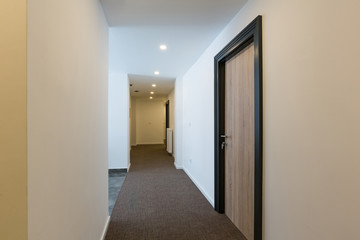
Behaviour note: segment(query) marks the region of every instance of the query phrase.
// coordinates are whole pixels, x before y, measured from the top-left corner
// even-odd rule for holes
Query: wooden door
[[[226,137],[225,158],[225,213],[248,240],[254,240],[254,172],[255,152],[254,129],[254,44],[251,44],[244,49],[225,63],[225,133]]]

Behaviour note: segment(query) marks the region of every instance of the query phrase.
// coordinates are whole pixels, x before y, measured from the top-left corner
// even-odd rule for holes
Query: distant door
[[[254,133],[254,44],[251,44],[225,63],[225,133],[226,137],[225,156],[225,213],[248,240],[253,240],[254,224]]]
[[[165,145],[167,145],[167,128],[169,128],[169,100],[168,100],[165,105]]]
[[[214,74],[215,84],[215,114],[214,155],[215,170],[214,174],[215,182],[215,210],[221,213],[225,213],[247,240],[262,240],[262,146],[262,36],[262,17],[258,16],[226,46],[215,56],[215,70]]]

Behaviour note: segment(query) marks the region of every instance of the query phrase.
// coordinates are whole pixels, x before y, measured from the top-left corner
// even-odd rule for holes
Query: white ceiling
[[[246,1],[242,0],[101,0],[108,22],[112,26],[170,26],[170,27],[178,25],[214,25],[222,27],[237,13]]]
[[[142,75],[141,79],[144,80],[145,76],[154,77],[154,71],[159,71],[159,86],[161,86],[161,80],[166,79],[180,77],[190,68],[215,38],[240,9],[244,5],[247,0],[126,0],[100,0],[103,6],[110,27],[110,38],[109,42],[110,52],[110,71],[119,72],[124,72],[133,75]],[[164,43],[168,45],[168,50],[162,51],[159,49],[159,45]],[[132,78],[135,83],[137,78]],[[151,77],[148,81],[153,81]]]
[[[149,98],[151,95],[154,99],[157,98],[164,98],[169,95],[169,94],[174,87],[174,79],[170,78],[152,77],[137,75],[129,75],[129,81],[132,85],[130,88],[130,95],[134,97],[145,98]],[[156,84],[156,87],[152,87],[152,84]],[[152,96],[149,92],[155,92]],[[135,90],[139,91],[140,92],[135,92]]]

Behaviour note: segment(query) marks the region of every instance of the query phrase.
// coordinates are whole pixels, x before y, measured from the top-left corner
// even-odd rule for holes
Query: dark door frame
[[[254,42],[254,80],[255,100],[254,98],[255,108],[255,160],[254,203],[254,240],[262,240],[262,174],[263,168],[262,157],[263,145],[262,141],[263,129],[262,110],[263,106],[262,89],[262,16],[258,16],[225,47],[215,56],[215,70],[214,74],[215,82],[215,139],[214,143],[215,147],[215,210],[220,213],[224,213],[225,207],[225,152],[221,147],[221,143],[225,140],[220,136],[225,134],[225,63],[250,44]]]
[[[170,106],[170,103],[168,99],[165,104],[165,108],[166,114],[165,113],[166,117],[166,128],[169,128],[169,114],[170,108],[169,110]]]
[[[170,115],[169,117],[170,105],[169,100],[167,100],[165,104],[165,144],[167,147],[167,128],[169,128],[169,121]]]

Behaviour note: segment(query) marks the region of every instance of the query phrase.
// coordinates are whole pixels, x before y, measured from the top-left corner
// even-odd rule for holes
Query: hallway
[[[113,240],[120,239],[124,240],[135,239],[176,239],[180,240],[185,239],[205,239],[209,240],[213,239],[242,240],[241,234],[225,215],[216,213],[212,207],[197,188],[182,170],[176,170],[173,163],[174,159],[165,151],[164,145],[142,145],[133,148],[131,152],[131,168],[126,178],[114,207],[105,240]]]

